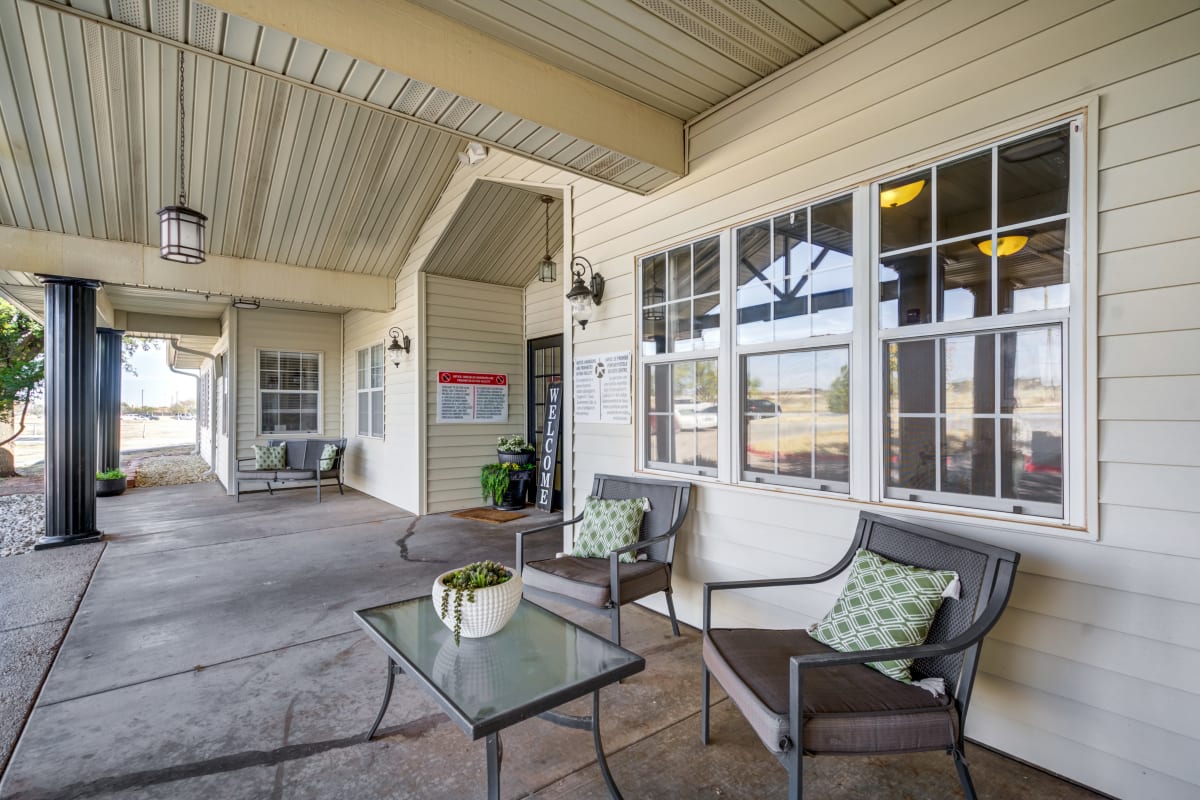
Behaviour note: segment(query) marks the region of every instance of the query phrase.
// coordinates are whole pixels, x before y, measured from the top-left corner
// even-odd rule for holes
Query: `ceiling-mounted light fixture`
[[[185,115],[184,82],[184,54],[181,49],[178,55],[179,148],[179,191],[177,204],[163,207],[157,213],[160,219],[160,255],[162,259],[191,264],[205,262],[205,226],[207,219],[205,215],[188,207],[186,203]]]
[[[1010,234],[997,237],[995,250],[998,257],[1003,257],[1017,253],[1027,245],[1030,236],[1022,234]],[[977,242],[976,246],[985,255],[990,257],[993,252],[993,242],[991,237]]]
[[[465,166],[473,166],[483,161],[488,155],[488,148],[481,143],[475,142],[470,142],[464,151],[458,154],[459,163]]]
[[[565,296],[571,305],[573,318],[579,322],[581,329],[586,329],[586,325],[594,308],[600,304],[604,288],[604,278],[594,271],[589,261],[585,257],[577,256],[571,261],[571,269],[573,276],[573,285]],[[584,280],[585,271],[590,277],[586,284]]]
[[[556,264],[552,258],[550,250],[550,224],[549,217],[550,205],[554,202],[554,198],[544,194],[540,199],[544,205],[545,219],[545,254],[538,267],[538,281],[545,283],[553,283],[556,279]]]
[[[916,198],[922,191],[926,183],[923,178],[910,183],[880,191],[879,200],[882,208],[894,208],[907,204]]]
[[[246,310],[256,310],[260,307],[260,303],[258,300],[251,298],[242,298],[240,297],[233,300],[232,305],[236,308]]]
[[[401,354],[409,354],[411,343],[410,337],[405,334],[401,328],[393,326],[389,331],[387,335],[391,337],[391,341],[386,349],[395,367],[399,367],[401,362]]]

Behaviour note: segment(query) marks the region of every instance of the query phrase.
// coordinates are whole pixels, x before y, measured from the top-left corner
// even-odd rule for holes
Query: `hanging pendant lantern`
[[[185,117],[184,96],[184,55],[181,49],[178,55],[179,142],[179,186],[178,203],[160,208],[157,213],[160,220],[160,257],[165,260],[191,264],[205,262],[205,227],[208,217],[186,205]]]
[[[544,195],[540,199],[544,205],[545,215],[545,254],[538,267],[538,281],[545,283],[553,283],[556,279],[556,264],[552,258],[549,239],[549,209],[555,198]]]

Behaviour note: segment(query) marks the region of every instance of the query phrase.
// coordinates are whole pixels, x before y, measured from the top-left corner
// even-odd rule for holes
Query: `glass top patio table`
[[[365,630],[410,677],[423,685],[457,725],[476,740],[644,670],[645,659],[523,598],[510,622],[498,633],[479,639],[462,638],[456,647],[452,631],[439,619],[431,596],[424,597],[357,611],[354,616]]]

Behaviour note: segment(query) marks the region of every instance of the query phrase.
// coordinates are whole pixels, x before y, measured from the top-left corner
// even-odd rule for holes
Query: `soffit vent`
[[[223,13],[205,3],[192,3],[191,34],[188,39],[189,43],[210,52],[218,52],[218,44],[220,40],[220,30]]]
[[[447,112],[438,120],[439,124],[458,129],[467,118],[475,109],[479,107],[479,104],[464,97],[458,97],[453,103]]]
[[[160,0],[151,7],[151,29],[155,34],[179,41],[184,39],[184,0]]]
[[[592,145],[579,155],[570,161],[568,166],[574,169],[585,170],[589,170],[595,161],[601,157],[606,151],[602,148],[596,145]]]
[[[423,100],[429,95],[431,88],[428,84],[415,80],[409,80],[392,107],[398,112],[411,116],[415,116],[417,110],[421,105]]]
[[[111,3],[112,18],[118,22],[148,31],[149,27],[146,17],[146,5],[140,0],[117,0]]]

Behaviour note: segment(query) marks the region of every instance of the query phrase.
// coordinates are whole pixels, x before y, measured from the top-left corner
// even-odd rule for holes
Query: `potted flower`
[[[119,469],[96,472],[96,496],[101,497],[115,496],[123,493],[126,488],[126,475]]]
[[[508,436],[502,435],[498,438],[497,451],[498,461],[502,463],[533,464],[535,460],[535,448],[520,433]]]
[[[518,510],[524,508],[528,491],[529,481],[533,478],[534,463],[522,464],[513,462],[488,463],[482,467],[480,479],[482,499],[500,510]]]
[[[434,583],[432,597],[440,619],[453,631],[455,643],[459,643],[460,637],[477,638],[488,636],[500,630],[511,618],[520,602],[522,591],[522,583],[519,575],[513,570],[492,560],[472,563],[438,576]]]

